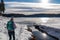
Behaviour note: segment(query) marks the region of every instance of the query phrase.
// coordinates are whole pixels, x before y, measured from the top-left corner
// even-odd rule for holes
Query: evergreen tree
[[[5,8],[4,2],[5,1],[1,0],[0,7],[0,12],[3,12],[4,14]]]

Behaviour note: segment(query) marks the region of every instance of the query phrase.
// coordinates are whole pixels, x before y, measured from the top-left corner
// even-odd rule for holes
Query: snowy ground
[[[15,31],[15,33],[16,35],[15,36],[16,36],[16,40],[30,40],[28,38],[30,38],[31,37],[32,33],[36,36],[37,40],[54,40],[53,38],[51,38],[52,37],[46,36],[46,34],[43,33],[43,34],[40,32],[37,29],[34,28],[32,28],[33,31],[32,33],[26,30],[27,29],[27,23],[31,25],[31,24],[39,23],[40,19],[38,20],[38,18],[36,19],[36,21],[34,21],[35,20],[35,18],[31,19],[31,18],[27,18],[25,19],[25,18],[21,18],[19,19],[19,18],[14,18],[14,21],[17,27]],[[8,40],[9,37],[8,37],[7,29],[5,28],[6,26],[7,21],[9,21],[11,19],[6,17],[0,17],[0,40]],[[44,29],[46,31],[48,30],[49,33],[53,35],[53,34],[57,36],[57,34],[56,34],[57,32],[55,34],[54,29],[53,30],[51,30],[46,27],[45,27],[46,29]],[[23,23],[20,24],[20,22],[23,22]],[[29,22],[32,22],[32,23],[29,23]],[[60,36],[58,36],[59,38]],[[60,33],[58,34],[59,35]],[[24,23],[24,22],[26,22]],[[26,23],[26,24],[25,24]],[[45,36],[45,37],[44,36]]]
[[[25,25],[20,24],[16,23],[15,23],[17,27],[15,30],[15,32],[16,40],[30,40],[28,39],[33,36],[30,36],[33,34],[25,29],[27,29],[27,26]],[[6,28],[5,29],[6,25],[6,24],[8,20],[7,20],[0,18],[0,40],[8,40],[9,39],[8,34],[8,32]],[[4,22],[4,20],[5,20],[5,21]]]
[[[15,31],[16,40],[29,40],[30,36],[31,38],[32,33],[26,30],[26,26],[25,25],[21,26],[23,25],[19,25],[19,28],[18,25]],[[6,29],[3,29],[0,33],[0,40],[8,40],[8,34]]]

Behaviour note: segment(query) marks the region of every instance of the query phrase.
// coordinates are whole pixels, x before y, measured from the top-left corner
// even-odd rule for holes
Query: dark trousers
[[[16,40],[15,39],[15,32],[13,31],[8,31],[9,39],[10,40],[12,40],[12,38],[13,36],[13,40]]]

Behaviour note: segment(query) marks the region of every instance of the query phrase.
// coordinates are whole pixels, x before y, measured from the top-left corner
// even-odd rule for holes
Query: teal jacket
[[[14,30],[14,22],[12,21],[8,21],[7,25],[7,29],[10,30]]]

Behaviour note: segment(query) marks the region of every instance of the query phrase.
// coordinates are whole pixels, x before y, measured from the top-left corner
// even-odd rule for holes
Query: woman
[[[8,34],[9,36],[9,40],[12,40],[12,36],[13,36],[13,40],[15,40],[15,29],[16,27],[14,23],[14,22],[12,17],[10,21],[8,21],[7,26]]]

